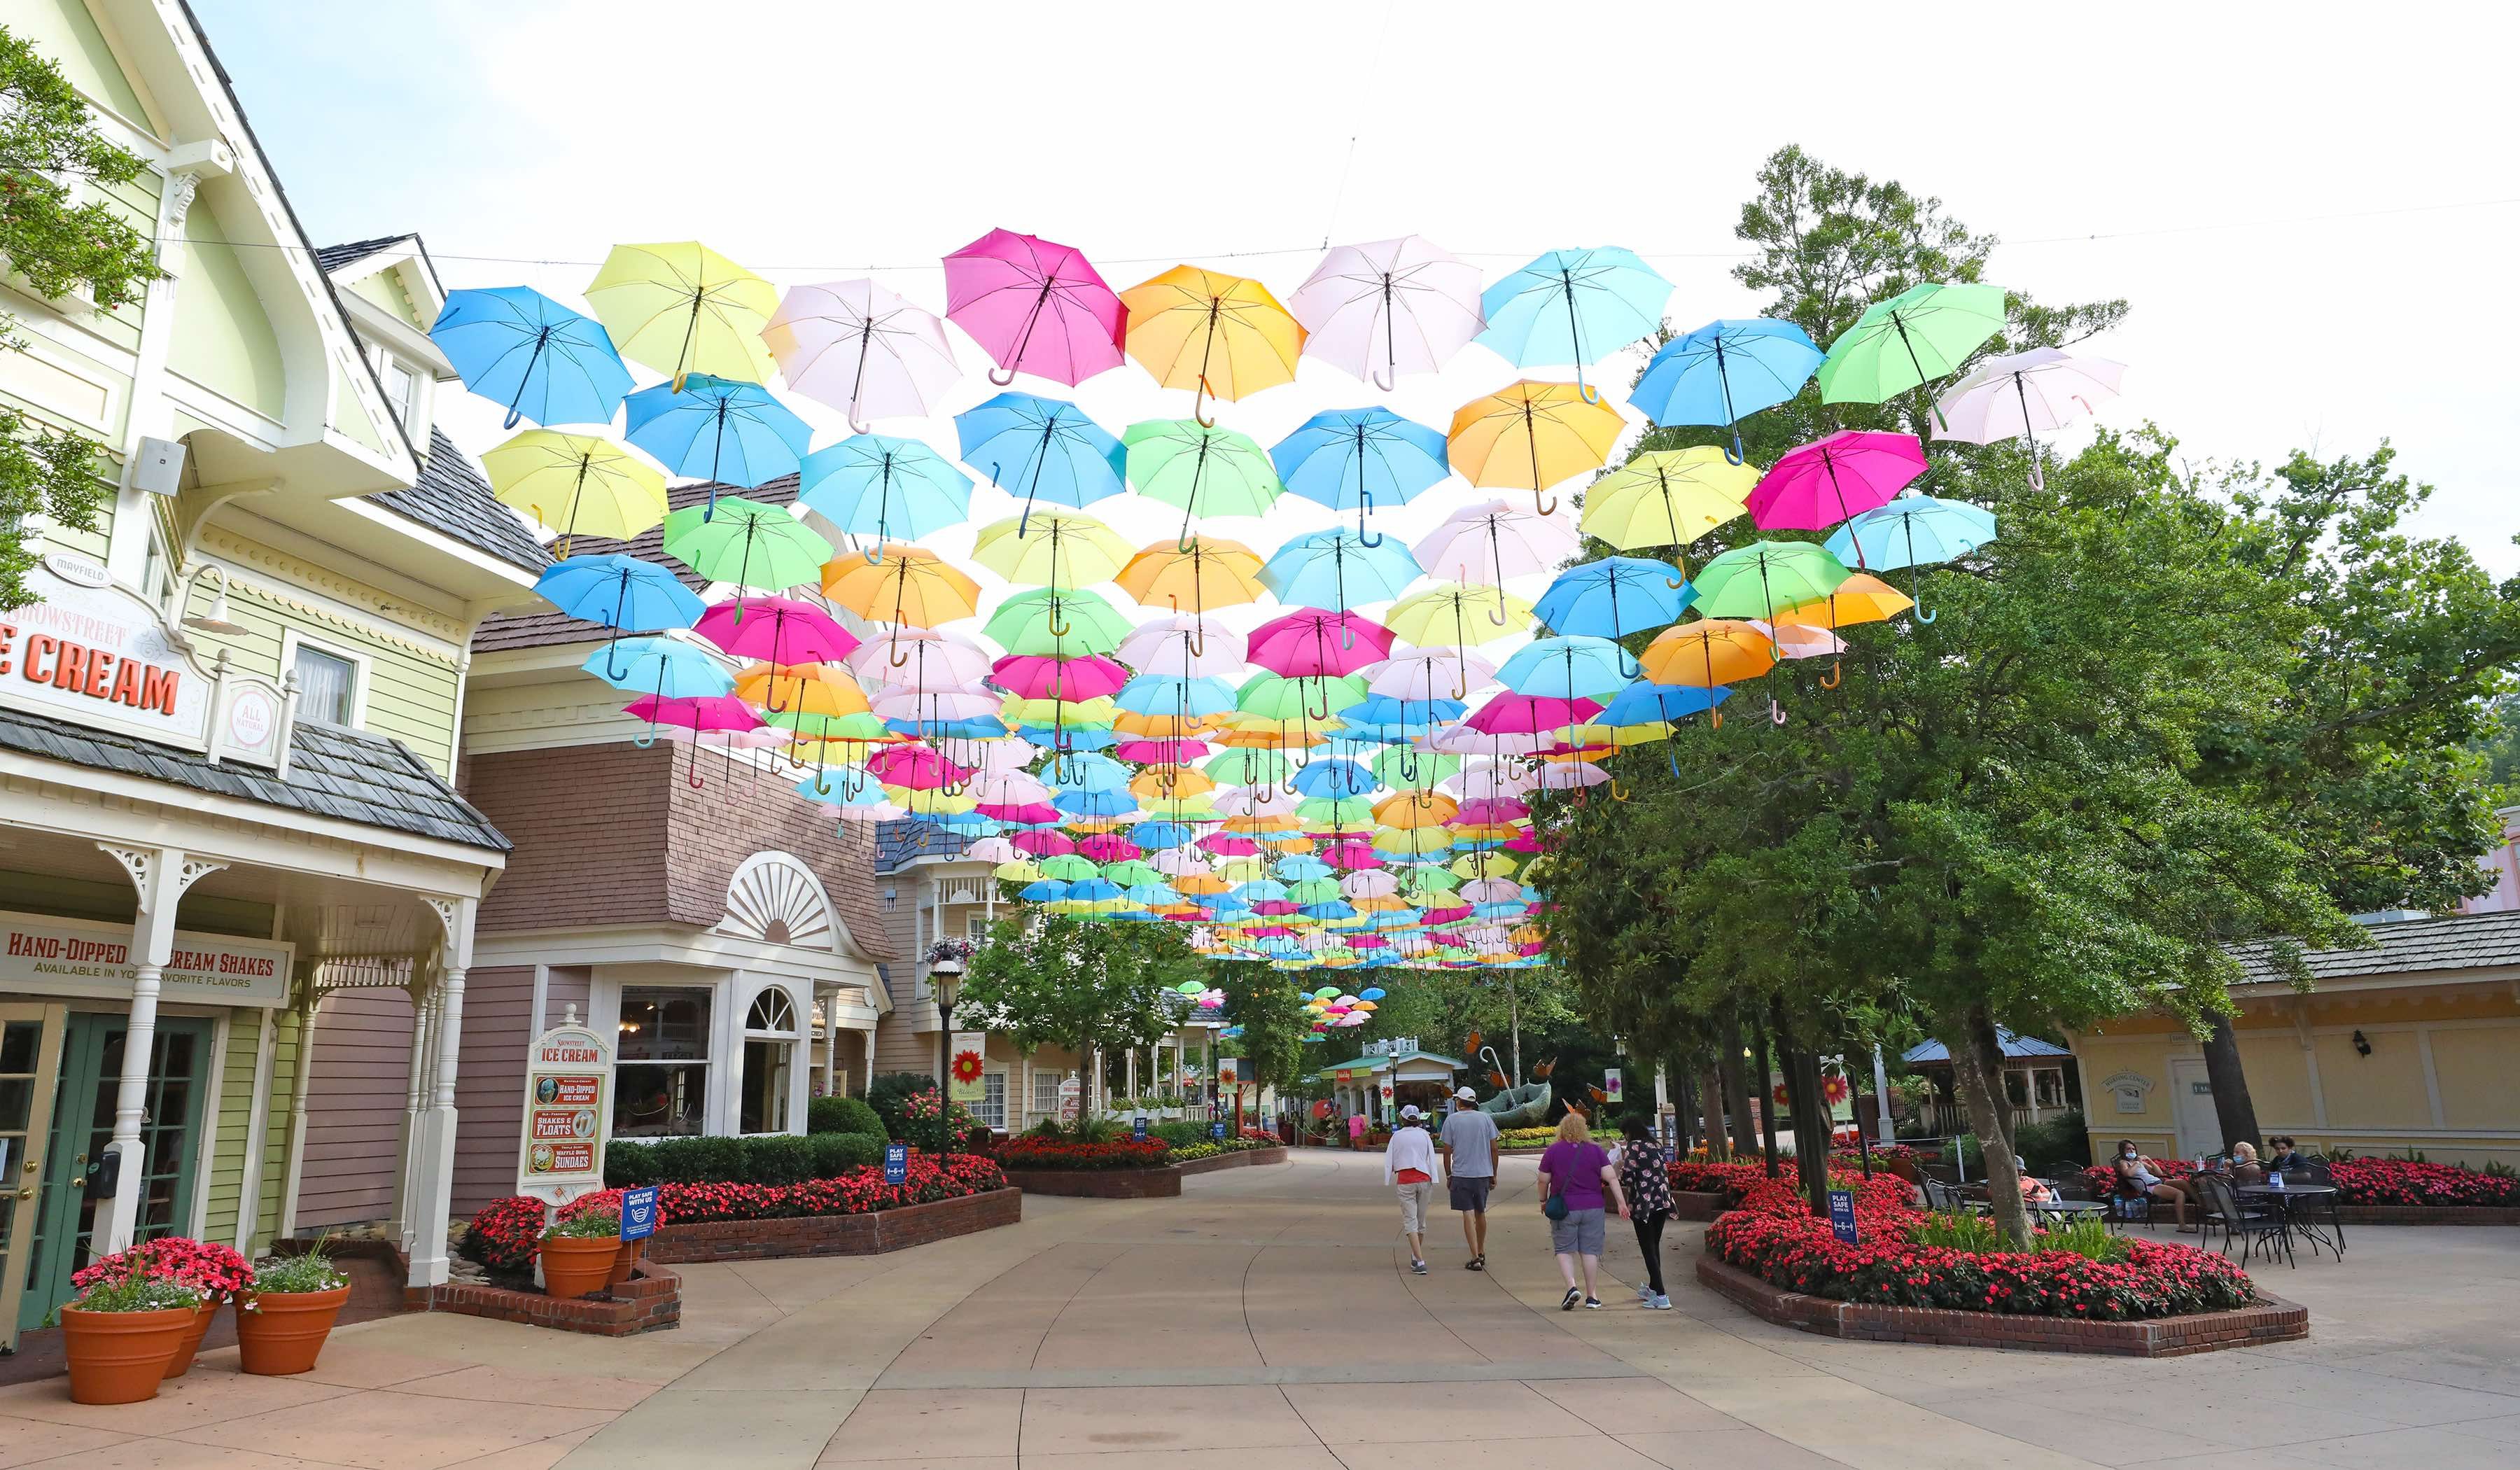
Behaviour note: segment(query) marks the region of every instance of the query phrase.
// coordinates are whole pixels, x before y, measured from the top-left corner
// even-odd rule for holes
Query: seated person
[[[2264,1162],[2269,1172],[2281,1172],[2288,1176],[2298,1171],[2307,1171],[2313,1160],[2299,1151],[2296,1140],[2289,1136],[2272,1136],[2268,1140],[2269,1155]]]
[[[2122,1194],[2173,1203],[2177,1226],[2182,1231],[2192,1232],[2196,1227],[2188,1222],[2188,1206],[2194,1195],[2191,1187],[2183,1181],[2165,1179],[2157,1162],[2140,1154],[2133,1139],[2120,1139],[2112,1164]]]
[[[2052,1203],[2059,1197],[2053,1188],[2046,1181],[2030,1175],[2025,1161],[2016,1154],[2015,1165],[2020,1183],[2021,1195],[2025,1204]]]
[[[2256,1147],[2245,1139],[2233,1143],[2230,1151],[2228,1172],[2234,1185],[2262,1184],[2266,1181],[2267,1170],[2260,1164]]]

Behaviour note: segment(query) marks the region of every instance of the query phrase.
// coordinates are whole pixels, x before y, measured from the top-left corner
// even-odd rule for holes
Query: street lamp
[[[964,975],[968,946],[948,939],[933,947],[928,958],[929,987],[939,1012],[939,1087],[945,1095],[951,1096],[951,1021],[961,981]]]

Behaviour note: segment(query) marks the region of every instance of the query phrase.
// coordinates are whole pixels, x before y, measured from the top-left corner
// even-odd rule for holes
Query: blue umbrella
[[[1136,824],[1129,832],[1130,841],[1143,849],[1150,851],[1184,846],[1195,840],[1198,834],[1197,828],[1190,824],[1166,821],[1148,821]]]
[[[429,335],[472,392],[507,405],[502,428],[513,428],[521,417],[539,423],[608,423],[631,387],[631,379],[604,327],[525,286],[450,291]]]
[[[1923,496],[1907,496],[1852,517],[1829,537],[1823,547],[1844,563],[1881,571],[1949,561],[1996,538],[1998,525],[1992,512],[1966,502]],[[1930,624],[1940,613],[1917,607],[1914,620]],[[1912,601],[1920,590],[1912,579]]]
[[[700,519],[711,519],[720,483],[750,488],[798,469],[811,438],[811,427],[757,384],[698,374],[686,377],[681,392],[661,383],[628,396],[626,438],[664,465],[669,473],[710,481],[709,500]]]
[[[1125,489],[1125,449],[1074,404],[1018,392],[1005,392],[956,417],[960,459],[1009,492],[1025,498],[1018,535],[1022,535],[1036,499],[1078,509]]]
[[[1055,789],[1084,791],[1124,791],[1135,773],[1130,767],[1109,757],[1087,751],[1056,764],[1041,779]]]
[[[1777,318],[1720,319],[1664,344],[1654,355],[1628,400],[1659,425],[1735,425],[1727,459],[1735,466],[1744,462],[1736,423],[1749,415],[1794,397],[1825,357],[1799,326]]]
[[[572,556],[546,568],[536,581],[535,591],[565,615],[611,629],[616,649],[620,633],[691,627],[706,608],[665,566],[621,554]]]
[[[735,677],[703,650],[689,644],[656,637],[639,637],[621,641],[588,657],[579,668],[620,689],[660,698],[693,698],[721,696],[734,692]]]
[[[1130,680],[1113,696],[1117,708],[1135,713],[1202,717],[1230,712],[1237,706],[1234,687],[1219,677],[1188,677],[1141,674]]]
[[[1728,699],[1732,691],[1728,687],[1658,686],[1641,679],[1621,690],[1590,723],[1612,728],[1676,723],[1697,713],[1706,712]],[[1680,775],[1676,752],[1666,748],[1666,759],[1674,776]]]
[[[1055,879],[1040,879],[1019,890],[1018,899],[1028,903],[1045,903],[1061,901],[1067,897],[1070,888],[1066,882]]]
[[[1045,747],[1056,747],[1063,741],[1067,750],[1078,752],[1096,752],[1118,743],[1118,737],[1112,731],[1074,726],[1024,725],[1016,728],[1014,735],[1032,744]]]
[[[972,480],[919,439],[865,432],[804,456],[800,471],[798,501],[848,533],[875,538],[867,557],[871,564],[879,562],[885,541],[912,541],[964,520],[968,512]]]
[[[1349,759],[1320,759],[1312,762],[1294,773],[1292,783],[1297,794],[1307,797],[1346,798],[1366,795],[1378,787],[1380,781],[1369,772]]]
[[[1291,855],[1278,860],[1272,865],[1271,871],[1277,879],[1289,883],[1293,883],[1331,877],[1334,871],[1328,864],[1316,858],[1302,855]]]
[[[1604,699],[1636,678],[1637,664],[1619,645],[1605,638],[1577,636],[1537,639],[1520,649],[1499,670],[1499,682],[1515,694],[1553,699]]]
[[[1587,402],[1598,402],[1598,393],[1582,383],[1582,367],[1660,329],[1662,309],[1672,290],[1671,284],[1624,247],[1604,247],[1549,251],[1498,281],[1481,295],[1486,327],[1477,339],[1516,366],[1571,363],[1577,368],[1577,384]]]
[[[1308,533],[1286,542],[1263,566],[1259,579],[1282,602],[1343,613],[1354,603],[1396,599],[1423,570],[1404,544],[1372,545],[1356,532],[1343,527]],[[1353,646],[1354,632],[1342,625],[1342,646]]]
[[[1560,635],[1586,635],[1615,638],[1671,625],[1695,597],[1676,565],[1648,558],[1615,557],[1577,565],[1560,574],[1534,604],[1534,612],[1547,626]]]
[[[1357,509],[1359,540],[1368,547],[1380,545],[1382,537],[1366,535],[1367,515],[1375,505],[1402,505],[1450,474],[1447,440],[1440,431],[1404,419],[1383,408],[1328,411],[1315,416],[1269,451],[1282,482],[1292,492],[1334,510]]]
[[[1340,712],[1341,731],[1352,739],[1388,744],[1402,743],[1430,734],[1436,727],[1456,721],[1468,710],[1466,702],[1448,699],[1409,699],[1394,695],[1371,694],[1365,701]]]

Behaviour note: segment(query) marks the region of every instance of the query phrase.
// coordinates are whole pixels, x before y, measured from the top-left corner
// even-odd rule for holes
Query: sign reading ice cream
[[[529,1046],[517,1192],[558,1203],[603,1187],[604,1141],[611,1075],[610,1050],[593,1031],[575,1023],[573,1008],[568,1022],[540,1036]]]

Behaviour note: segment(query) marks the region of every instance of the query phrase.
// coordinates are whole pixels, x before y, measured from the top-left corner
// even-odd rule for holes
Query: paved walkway
[[[1179,1465],[1259,1470],[1700,1467],[2042,1467],[2158,1464],[2192,1470],[2507,1467],[2520,1462],[2520,1231],[2361,1228],[2347,1262],[2272,1268],[2272,1288],[2313,1307],[2311,1342],[2156,1362],[1825,1341],[1761,1323],[1692,1284],[1698,1226],[1673,1227],[1674,1313],[1642,1313],[1606,1287],[1604,1311],[1562,1314],[1525,1159],[1509,1160],[1486,1274],[1468,1272],[1449,1215],[1438,1222],[1429,1277],[1409,1275],[1377,1157],[1299,1150],[1286,1165],[1194,1177],[1177,1201],[1028,1201],[1022,1225],[872,1260],[786,1261],[689,1268],[683,1329],[615,1343],[455,1316],[411,1316],[343,1328],[313,1376],[248,1379],[219,1352],[153,1403],[114,1409],[68,1405],[58,1381],[0,1389],[0,1466],[287,1470],[308,1466],[546,1468],[864,1465],[873,1470],[1113,1470]],[[1612,1272],[1636,1280],[1634,1246],[1613,1226]]]

